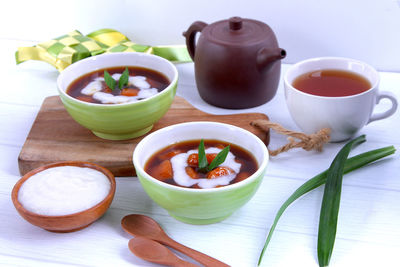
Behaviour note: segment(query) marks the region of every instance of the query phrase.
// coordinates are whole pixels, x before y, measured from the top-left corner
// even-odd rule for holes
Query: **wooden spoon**
[[[128,245],[130,250],[137,256],[142,259],[159,264],[176,267],[198,267],[198,265],[193,264],[189,262],[183,260],[178,257],[171,251],[165,246],[155,241],[146,238],[140,237],[135,237],[129,241]]]
[[[225,267],[230,265],[226,264],[200,252],[187,247],[175,241],[168,236],[163,230],[158,223],[151,218],[147,216],[138,214],[132,214],[124,217],[121,222],[122,228],[128,233],[134,236],[142,237],[147,238],[168,246],[175,249],[197,261],[205,266]]]

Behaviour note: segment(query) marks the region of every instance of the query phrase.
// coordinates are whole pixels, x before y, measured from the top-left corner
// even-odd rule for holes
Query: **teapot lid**
[[[228,20],[219,21],[209,25],[202,31],[202,35],[207,35],[208,39],[212,40],[215,42],[234,45],[249,45],[260,42],[265,41],[270,38],[276,39],[274,34],[271,28],[266,24],[260,21],[249,19],[245,19],[238,17],[233,17]]]

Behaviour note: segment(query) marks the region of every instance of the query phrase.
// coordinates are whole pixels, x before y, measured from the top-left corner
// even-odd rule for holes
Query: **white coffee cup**
[[[297,63],[291,66],[285,74],[284,78],[285,96],[287,105],[291,115],[297,125],[306,133],[313,133],[323,128],[331,128],[331,142],[337,142],[346,140],[354,136],[362,127],[371,122],[389,117],[396,111],[398,103],[392,92],[379,92],[379,74],[374,68],[363,62],[349,58],[329,57],[321,57],[305,60]],[[371,84],[371,88],[361,93],[353,95],[339,97],[319,96],[303,92],[293,87],[293,82],[298,76],[313,71],[326,69],[332,69],[349,71],[357,73],[367,79]],[[391,107],[387,110],[381,113],[373,113],[374,106],[385,98],[391,101]]]

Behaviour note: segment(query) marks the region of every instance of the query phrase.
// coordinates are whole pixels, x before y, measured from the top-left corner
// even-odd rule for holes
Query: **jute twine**
[[[250,124],[266,132],[271,129],[277,132],[277,133],[289,136],[288,139],[289,143],[275,150],[268,149],[271,156],[275,156],[281,153],[289,150],[295,148],[302,148],[307,151],[313,150],[322,151],[323,147],[325,143],[329,142],[330,138],[330,134],[331,130],[328,128],[324,128],[315,133],[311,134],[305,134],[305,133],[288,130],[279,124],[264,119],[260,119],[251,122]],[[299,141],[294,140],[299,138]]]

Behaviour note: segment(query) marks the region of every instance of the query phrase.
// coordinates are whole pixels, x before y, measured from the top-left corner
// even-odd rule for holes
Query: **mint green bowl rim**
[[[117,109],[122,107],[139,105],[144,105],[148,102],[150,102],[155,98],[160,98],[167,94],[171,93],[170,92],[178,82],[178,73],[177,69],[174,64],[167,60],[161,57],[155,55],[138,52],[115,52],[113,53],[103,54],[90,57],[81,60],[74,63],[70,65],[61,72],[57,78],[57,89],[62,96],[71,101],[82,105],[96,108],[101,109]],[[67,88],[64,90],[62,89],[61,82],[64,76],[67,72],[71,72],[75,70],[81,66],[89,62],[94,61],[98,58],[115,57],[122,57],[120,56],[129,57],[148,57],[163,61],[170,66],[173,71],[173,79],[165,89],[158,93],[148,98],[135,102],[115,104],[109,104],[91,103],[79,100],[71,96],[66,93]],[[98,68],[83,72],[72,80],[74,81],[87,74],[94,71],[107,68],[107,63]],[[135,64],[125,65],[121,64],[121,66],[131,66],[135,67]],[[156,71],[165,75],[165,74],[158,70],[154,69]],[[109,67],[115,67],[114,65]],[[149,69],[153,68],[147,67]],[[142,67],[146,68],[145,66]]]
[[[164,187],[168,190],[178,191],[183,192],[197,194],[203,194],[229,191],[237,189],[243,187],[248,184],[252,183],[258,179],[262,179],[265,177],[260,177],[266,169],[269,162],[269,154],[268,150],[263,142],[257,136],[250,132],[244,129],[230,124],[208,121],[195,121],[189,122],[181,123],[165,127],[156,131],[151,133],[143,138],[136,146],[133,152],[132,161],[136,171],[137,176],[141,175],[143,179],[144,178],[163,187]],[[249,177],[239,182],[225,186],[216,188],[208,188],[202,189],[181,187],[169,184],[161,181],[151,176],[145,172],[143,167],[139,163],[139,156],[138,154],[142,148],[143,144],[149,139],[156,135],[169,130],[175,127],[180,127],[181,125],[185,125],[190,126],[190,124],[215,124],[224,125],[228,127],[234,128],[237,130],[247,132],[245,133],[254,138],[257,143],[262,146],[264,159],[259,166],[256,172]],[[194,139],[189,137],[185,140],[192,140]],[[223,137],[218,139],[223,141]]]

